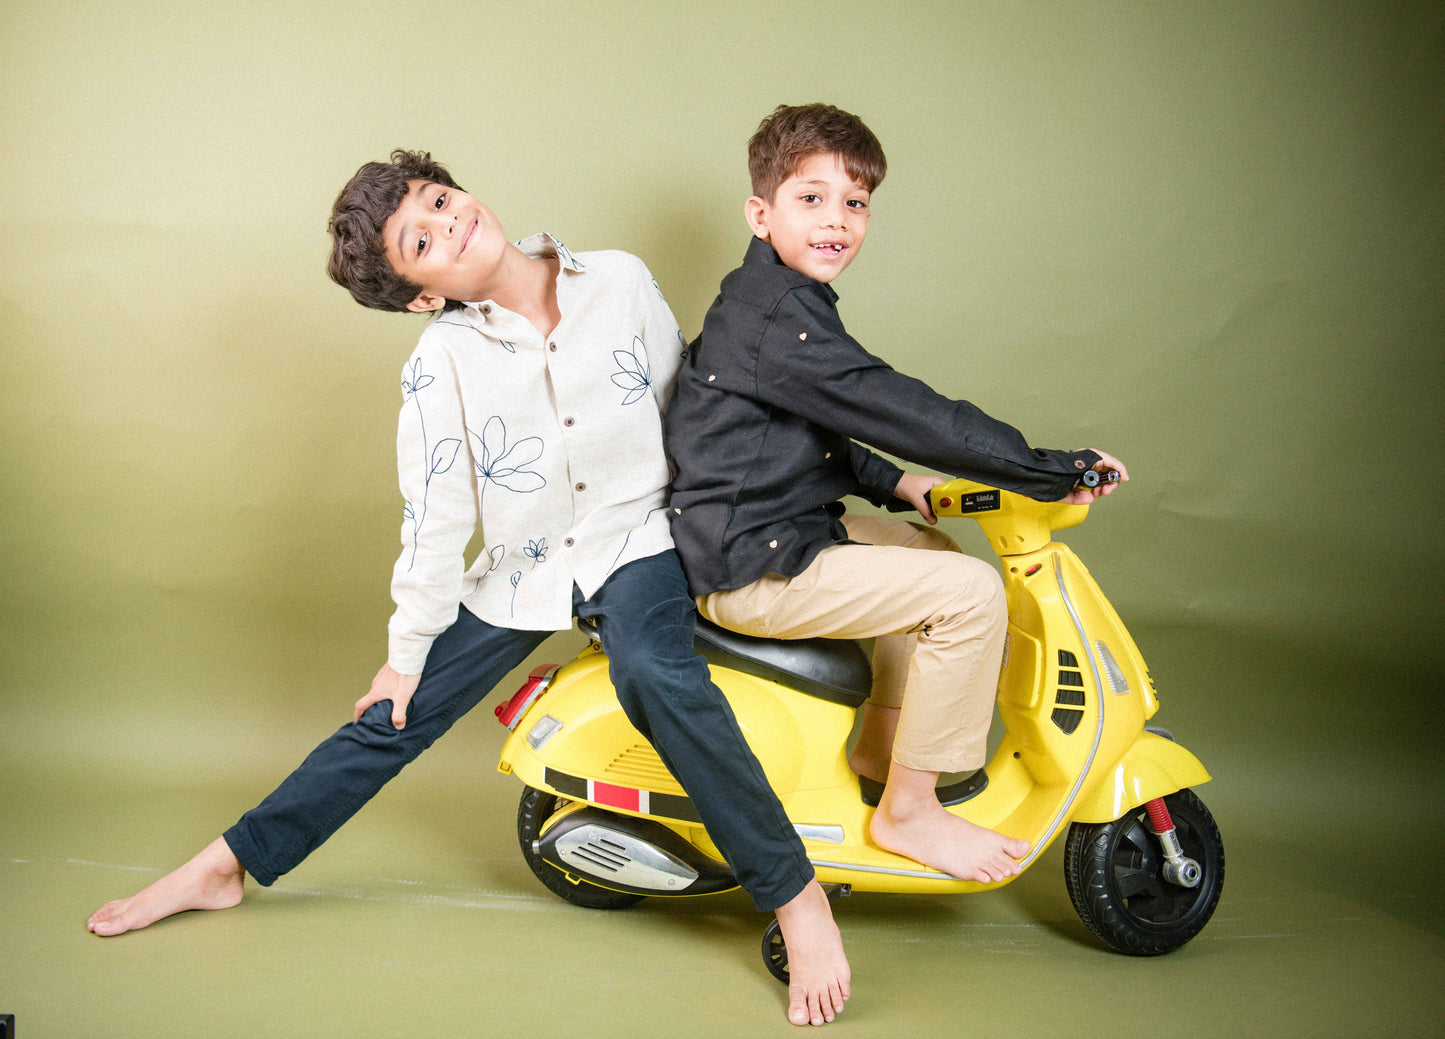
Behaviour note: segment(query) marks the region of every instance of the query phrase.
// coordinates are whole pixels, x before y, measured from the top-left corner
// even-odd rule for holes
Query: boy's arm
[[[401,530],[402,552],[394,567],[391,589],[396,608],[389,622],[388,666],[399,676],[419,676],[434,638],[454,622],[462,595],[465,549],[479,523],[478,504],[460,388],[445,352],[417,348],[402,374],[403,403],[398,422],[397,449],[399,486],[405,503]]]
[[[649,388],[656,402],[660,414],[665,416],[686,351],[686,342],[678,324],[657,283],[641,260],[637,260],[639,271],[638,290],[641,294],[643,317],[641,336],[647,359]]]
[[[831,430],[909,461],[1044,500],[1057,500],[1070,493],[1081,472],[1100,459],[1093,451],[1069,452],[1031,448],[1018,429],[988,416],[971,403],[945,398],[920,381],[902,374],[868,353],[847,334],[831,304],[821,295],[805,289],[788,293],[769,322],[759,346],[756,387],[759,398]]]
[[[901,468],[853,441],[849,441],[850,463],[860,485],[859,494],[876,506],[886,505],[904,472]]]

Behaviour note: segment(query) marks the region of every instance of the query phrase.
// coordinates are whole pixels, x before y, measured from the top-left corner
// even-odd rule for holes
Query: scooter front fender
[[[1207,782],[1211,777],[1197,757],[1180,745],[1150,732],[1144,732],[1108,773],[1102,776],[1091,792],[1077,803],[1070,821],[1085,823],[1104,823],[1119,819],[1130,811],[1156,798]]]

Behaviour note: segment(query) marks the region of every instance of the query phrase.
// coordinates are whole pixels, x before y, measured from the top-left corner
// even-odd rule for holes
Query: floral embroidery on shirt
[[[615,569],[618,563],[626,549],[632,534],[636,530],[646,527],[647,523],[656,512],[660,511],[661,506],[648,510],[641,523],[628,531],[614,559],[610,569]]]
[[[579,272],[587,270],[586,265],[576,259],[570,251],[564,244],[548,235],[556,250],[556,254],[563,267],[569,267]]]
[[[483,579],[489,574],[496,571],[500,566],[506,554],[506,545],[498,545],[488,550],[488,557],[491,563],[486,572],[474,580],[472,588],[473,594],[478,590]]]
[[[644,396],[651,384],[651,374],[644,343],[639,336],[634,336],[630,350],[614,350],[613,355],[619,369],[610,377],[613,384],[626,392],[621,403],[625,406],[634,403]]]
[[[527,545],[523,550],[524,555],[534,561],[534,570],[536,565],[545,561],[547,554],[547,545],[546,538],[543,537],[537,540],[529,540]]]
[[[501,417],[494,415],[487,422],[480,437],[474,430],[467,430],[476,443],[475,464],[484,494],[487,485],[496,484],[510,491],[521,493],[535,492],[546,485],[545,477],[527,467],[541,459],[545,443],[538,437],[523,438],[508,446],[506,426]]]
[[[402,380],[404,398],[416,404],[421,436],[422,450],[426,471],[422,500],[418,507],[409,500],[404,501],[404,517],[411,521],[413,538],[412,555],[408,569],[414,564],[420,532],[425,519],[427,503],[432,478],[448,471],[454,462],[462,441],[457,438],[445,438],[432,447],[428,444],[425,427],[425,414],[418,397],[419,393],[434,381],[433,377],[422,372],[422,359],[417,357]]]

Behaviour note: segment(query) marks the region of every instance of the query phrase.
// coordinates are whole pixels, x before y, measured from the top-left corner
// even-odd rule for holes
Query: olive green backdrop
[[[165,930],[103,944],[78,928],[88,911],[189,855],[271,787],[329,727],[342,722],[381,661],[400,511],[392,458],[399,371],[424,321],[364,311],[324,277],[325,222],[334,194],[359,164],[399,146],[429,148],[519,236],[545,228],[577,250],[621,247],[646,259],[689,336],[746,243],[744,140],[775,103],[826,100],[860,113],[890,157],[865,253],[836,285],[850,331],[893,364],[1018,425],[1040,446],[1100,446],[1127,461],[1134,480],[1071,538],[1140,639],[1172,726],[1217,775],[1208,790],[1237,871],[1261,886],[1221,909],[1245,937],[1284,883],[1300,912],[1385,914],[1380,934],[1334,933],[1299,956],[1314,965],[1348,946],[1393,977],[1439,992],[1445,925],[1434,846],[1442,835],[1439,476],[1445,296],[1445,16],[1437,3],[560,3],[8,3],[0,9],[0,486],[0,1012],[18,1012],[30,1034],[157,1034],[191,1001],[160,982],[138,1003],[126,994],[174,955],[202,963],[217,950],[161,951]],[[500,733],[476,717],[379,813],[396,813],[351,853],[389,875],[475,854],[476,830],[506,853],[514,788],[491,773]],[[691,949],[708,948],[710,916],[665,910],[624,923],[643,944],[681,920]],[[1242,941],[1218,944],[1221,989],[1256,971]],[[735,945],[718,954],[741,975],[746,1006],[775,998]],[[509,861],[498,898],[547,895]],[[133,972],[88,1003],[81,977],[105,977],[123,956]],[[269,1025],[308,1010],[305,973]],[[1436,996],[1393,1032],[1427,1034]],[[678,995],[663,981],[663,1021],[682,1029]],[[1335,980],[1316,978],[1316,1010],[1343,996]],[[598,926],[600,956],[621,955]]]

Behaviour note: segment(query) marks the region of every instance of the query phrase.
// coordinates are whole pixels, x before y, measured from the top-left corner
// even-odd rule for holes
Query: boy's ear
[[[768,227],[769,207],[768,203],[758,196],[751,196],[745,203],[745,217],[751,230],[756,237],[765,241],[768,241]]]
[[[422,313],[433,312],[445,307],[446,301],[443,297],[421,291],[412,301],[408,303],[406,309],[415,313]]]

